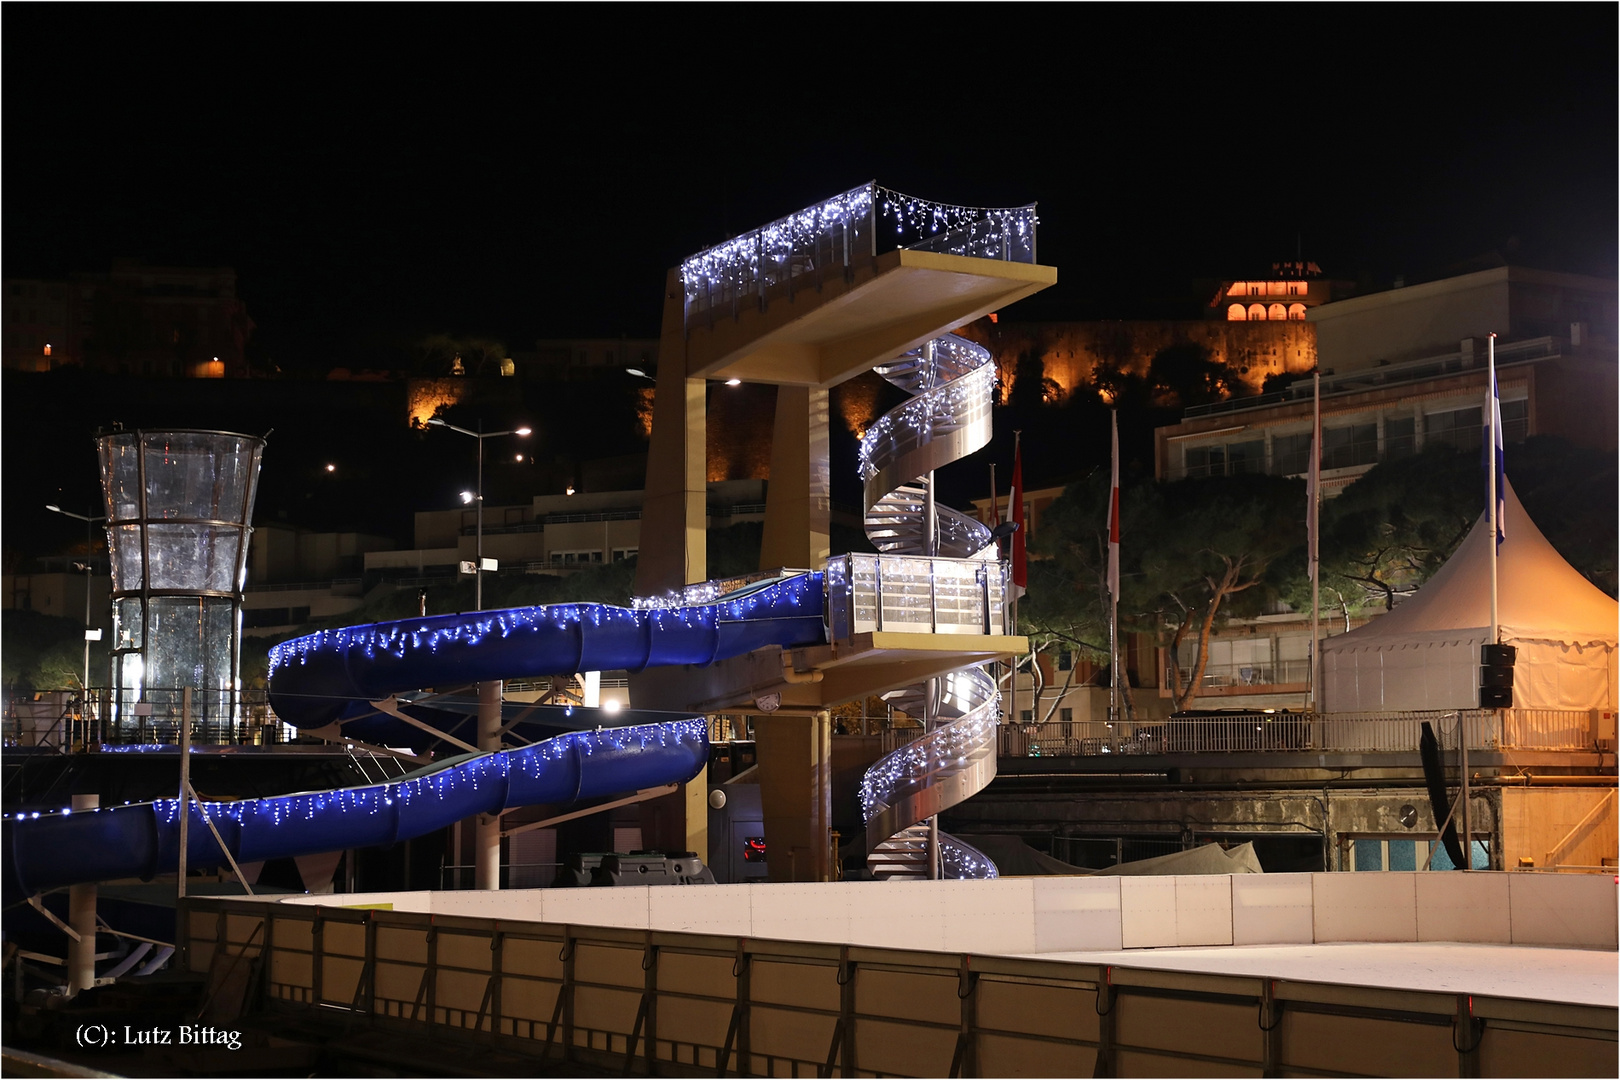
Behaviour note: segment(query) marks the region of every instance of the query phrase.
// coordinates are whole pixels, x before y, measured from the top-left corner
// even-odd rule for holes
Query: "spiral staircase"
[[[913,555],[963,559],[995,557],[989,528],[972,518],[932,500],[933,471],[988,444],[996,373],[989,351],[956,335],[944,335],[875,368],[882,378],[913,396],[881,418],[863,436],[859,461],[865,489],[865,531],[884,555]],[[981,667],[969,667],[883,695],[890,705],[925,724],[923,736],[878,760],[865,774],[860,790],[870,871],[879,880],[932,878],[933,836],[938,842],[938,877],[980,879],[998,876],[993,862],[970,845],[930,827],[932,818],[983,790],[995,776],[999,698],[994,679]]]

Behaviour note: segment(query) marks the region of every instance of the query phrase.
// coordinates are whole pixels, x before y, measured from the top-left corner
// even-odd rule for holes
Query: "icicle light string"
[[[1009,208],[971,207],[926,200],[870,182],[684,259],[680,271],[688,303],[706,306],[717,289],[723,296],[745,292],[762,277],[768,287],[794,275],[796,258],[807,269],[816,259],[815,252],[825,241],[839,259],[854,254],[854,241],[867,218],[881,217],[898,238],[915,237],[918,245],[933,249],[941,242],[944,253],[985,257],[1033,258],[1032,241],[1038,221],[1034,205]],[[851,250],[838,253],[841,244]]]
[[[268,822],[275,827],[289,821],[312,821],[324,814],[364,813],[374,815],[396,806],[407,807],[416,799],[442,800],[464,786],[477,790],[489,783],[505,783],[516,775],[538,781],[549,765],[577,753],[583,757],[686,745],[708,745],[708,726],[705,718],[692,718],[656,724],[568,733],[522,749],[494,753],[446,767],[429,775],[391,783],[239,801],[203,800],[199,804],[209,817],[241,824]],[[180,814],[179,798],[98,808],[103,811],[149,806],[162,824],[175,824]],[[13,819],[39,819],[41,811],[5,815]],[[71,816],[71,807],[44,816]]]

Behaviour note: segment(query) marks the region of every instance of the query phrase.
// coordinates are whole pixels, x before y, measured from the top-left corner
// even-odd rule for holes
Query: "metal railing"
[[[685,293],[685,315],[688,327],[695,315],[725,311],[736,317],[747,300],[763,304],[768,293],[779,287],[791,298],[797,279],[815,275],[818,282],[833,269],[844,275],[859,260],[876,255],[876,230],[874,214],[875,183],[867,183],[691,256],[679,267]]]
[[[1334,395],[1358,392],[1373,386],[1401,384],[1482,369],[1485,363],[1484,349],[1474,353],[1459,352],[1322,376],[1320,390],[1324,399]],[[1311,380],[1301,379],[1282,391],[1188,407],[1183,410],[1183,419],[1261,408],[1291,400],[1309,400],[1312,393]],[[1495,353],[1498,367],[1556,357],[1562,354],[1566,346],[1564,340],[1554,337],[1541,337],[1497,346]]]
[[[1290,684],[1305,684],[1309,677],[1309,661],[1304,659],[1292,660],[1276,660],[1218,665],[1207,664],[1202,675],[1201,686],[1206,689],[1249,686],[1260,687]],[[1182,665],[1179,672],[1174,665],[1166,665],[1164,686],[1180,687],[1191,670],[1191,663]]]
[[[869,182],[691,256],[680,265],[684,292],[684,317],[688,330],[696,316],[724,311],[735,317],[750,303],[763,309],[772,295],[780,294],[791,300],[797,288],[821,285],[832,272],[846,278],[860,261],[899,248],[1005,261],[1034,263],[1036,255],[1036,206],[1006,208],[967,207],[915,198]]]
[[[358,588],[362,585],[362,577],[346,577],[320,581],[314,581],[250,585],[245,589],[247,596],[263,593],[304,591],[330,591],[336,593],[339,589]]]
[[[29,700],[8,700],[4,718],[4,745],[9,748],[35,748],[73,752],[96,748],[136,748],[178,744],[182,719],[181,690],[169,688],[146,688],[146,701],[121,700],[106,688],[91,688],[87,694],[71,691],[53,691],[30,695]],[[278,745],[293,741],[298,733],[280,721],[271,708],[266,690],[238,691],[234,706],[227,695],[194,693],[190,737],[196,745]]]
[[[849,554],[828,561],[827,572],[829,634],[833,641],[847,640],[855,634],[878,631],[948,634],[1007,634],[1007,563],[899,555]]]
[[[1594,720],[1590,711],[1533,709],[1477,710],[1441,711],[1314,713],[1292,712],[1229,713],[1110,725],[1102,721],[1054,722],[1001,726],[998,750],[1003,757],[1081,757],[1120,754],[1136,755],[1298,751],[1358,753],[1412,753],[1417,750],[1422,722],[1429,721],[1445,748],[1455,748],[1460,718],[1471,750],[1518,750],[1587,751],[1595,748]]]

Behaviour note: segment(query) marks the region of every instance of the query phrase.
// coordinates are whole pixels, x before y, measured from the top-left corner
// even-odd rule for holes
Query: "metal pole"
[[[475,824],[475,888],[482,890],[498,890],[500,886],[500,854],[501,828],[498,814],[478,814]],[[478,683],[478,745],[480,750],[493,753],[501,748],[501,723],[503,682],[499,679]]]
[[[190,801],[190,760],[189,756],[192,700],[192,687],[185,687],[182,692],[182,718],[179,742],[180,748],[179,817],[177,879],[177,897],[183,899],[186,894],[187,861]]]
[[[69,941],[68,990],[70,997],[95,985],[95,977],[97,885],[93,882],[71,885],[69,892],[69,923],[80,938]],[[99,796],[95,794],[76,794],[72,796],[73,812],[93,812],[99,805]]]
[[[1309,574],[1311,581],[1311,638],[1309,651],[1308,698],[1311,711],[1316,712],[1320,706],[1318,693],[1319,643],[1319,587],[1320,567],[1319,562],[1321,427],[1320,400],[1320,371],[1313,372],[1313,432],[1311,447],[1309,507]]]
[[[85,560],[86,583],[85,612],[84,629],[85,633],[84,648],[84,673],[82,687],[86,702],[88,698],[90,664],[90,641],[89,636],[91,616],[91,585],[93,577],[93,565],[91,554],[93,547],[93,524],[91,518],[87,516],[86,520],[87,532],[87,544]]]
[[[481,589],[482,561],[482,473],[483,439],[480,420],[479,425],[480,434],[476,436],[477,442],[477,477],[475,494],[475,610],[482,610]]]

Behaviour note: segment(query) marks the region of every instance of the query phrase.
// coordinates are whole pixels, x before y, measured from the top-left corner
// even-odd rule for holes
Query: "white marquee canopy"
[[[1481,646],[1489,640],[1491,532],[1483,514],[1453,556],[1415,595],[1367,625],[1322,642],[1322,709],[1338,712],[1477,708]],[[1505,539],[1497,556],[1500,642],[1518,647],[1514,693],[1514,708],[1551,709],[1615,709],[1617,696],[1616,651],[1620,606],[1573,569],[1541,534],[1509,485],[1506,491]]]

